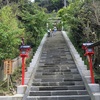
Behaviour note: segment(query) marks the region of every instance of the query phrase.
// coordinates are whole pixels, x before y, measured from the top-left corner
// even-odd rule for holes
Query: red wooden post
[[[94,78],[93,68],[92,61],[92,56],[90,55],[88,55],[89,59],[89,63],[90,71],[91,79],[91,83],[95,84],[93,83],[95,83]]]
[[[24,81],[25,73],[25,66],[24,61],[25,63],[24,59],[25,61],[25,57],[22,57],[22,85],[24,85]]]

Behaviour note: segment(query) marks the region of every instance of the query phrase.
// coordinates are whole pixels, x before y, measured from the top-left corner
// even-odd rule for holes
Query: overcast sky
[[[31,0],[31,2],[34,2],[34,0]]]

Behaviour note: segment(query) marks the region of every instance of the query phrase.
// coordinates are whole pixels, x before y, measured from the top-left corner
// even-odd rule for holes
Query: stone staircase
[[[41,56],[39,63],[39,65],[36,71],[36,73],[33,80],[31,87],[29,91],[29,95],[27,96],[27,100],[91,100],[91,99],[85,86],[80,75],[72,57],[63,37],[61,33],[62,32],[56,32],[54,36],[52,37],[47,38],[46,42],[45,42]]]

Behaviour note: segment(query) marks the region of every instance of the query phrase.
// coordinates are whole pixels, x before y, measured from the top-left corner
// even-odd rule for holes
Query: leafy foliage
[[[44,9],[43,9],[40,7],[39,7],[33,3],[28,1],[29,0],[20,0],[22,1],[16,0],[8,0],[9,2],[9,4],[4,3],[2,0],[0,1],[0,5],[1,4],[3,5],[1,9],[0,10],[0,42],[0,62],[5,59],[9,58],[13,58],[17,56],[18,56],[19,51],[18,49],[21,42],[21,37],[24,37],[25,39],[26,44],[34,45],[35,46],[39,44],[39,39],[40,41],[42,37],[46,30],[46,26],[47,20],[48,19],[45,13],[44,14]],[[17,16],[17,20],[16,18]],[[14,4],[15,3],[17,4]],[[6,5],[8,6],[5,6]]]
[[[68,32],[69,30],[69,35],[71,38],[76,47],[81,54],[81,47],[83,42],[95,42],[100,40],[100,8],[99,4],[100,6],[100,1],[98,0],[77,0],[71,1],[73,0],[68,0],[70,3],[68,7],[67,8],[63,8],[58,11],[58,16],[62,17],[62,21],[64,22],[65,28]],[[95,48],[95,54],[93,60],[94,68],[98,70],[100,69],[99,67],[100,61],[100,48],[99,46]]]
[[[24,27],[26,32],[25,32],[26,34],[25,35],[26,41],[27,39],[27,44],[30,44],[32,46],[36,46],[38,42],[41,37],[42,35],[43,37],[43,33],[44,34],[46,30],[46,26],[47,20],[48,19],[46,14],[45,13],[43,9],[34,4],[30,3],[25,3],[25,4],[20,6],[20,8],[19,8],[21,12],[19,16],[21,17],[21,20],[20,21],[22,22],[23,26]]]
[[[82,25],[81,20],[77,17],[79,16],[79,12],[83,4],[84,3],[79,1],[81,0],[75,0],[77,1],[73,3],[73,1],[67,8],[63,8],[58,11],[58,16],[62,17],[62,22],[63,20],[64,24],[67,24],[67,30],[70,30],[71,33],[74,38],[73,38],[75,42],[76,40],[76,43],[83,42],[85,40],[84,37],[83,32],[83,28],[82,30],[83,24]],[[79,47],[81,44],[79,45],[78,43]]]
[[[23,29],[19,29],[18,26],[18,24],[14,14],[13,13],[11,9],[13,9],[9,6],[7,6],[3,7],[0,11],[0,62],[2,59],[13,58],[17,55],[15,54],[18,54],[18,46],[20,42],[19,37],[22,33],[23,31]]]
[[[52,12],[53,10],[57,11],[64,6],[63,1],[64,0],[35,0],[35,2],[39,2],[39,6],[46,8],[47,8],[48,12]]]

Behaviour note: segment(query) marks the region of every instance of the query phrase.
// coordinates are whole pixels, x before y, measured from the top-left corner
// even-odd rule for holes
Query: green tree
[[[20,36],[23,32],[23,30],[18,28],[18,24],[14,14],[13,15],[12,8],[10,6],[7,6],[3,7],[0,11],[0,61],[1,61],[8,58],[13,58],[17,56],[18,54],[18,46],[20,43]]]
[[[20,21],[22,22],[26,32],[25,31],[26,35],[25,33],[25,38],[27,39],[27,43],[31,45],[32,46],[36,45],[34,46],[36,46],[38,42],[40,37],[41,37],[41,34],[43,37],[43,33],[44,34],[46,30],[46,26],[47,20],[48,19],[47,16],[44,11],[41,7],[39,7],[33,3],[26,3],[23,5],[21,5],[20,10],[21,12],[19,16],[21,17]]]
[[[53,10],[57,11],[64,6],[63,2],[65,1],[62,0],[36,0],[36,2],[39,2],[39,6],[47,8],[48,12],[52,12]]]
[[[72,40],[74,44],[76,43],[78,47],[79,50],[79,47],[81,52],[81,47],[83,42],[88,42],[86,41],[95,42],[99,40],[100,40],[100,9],[99,4],[100,6],[100,1],[98,0],[68,0],[70,3],[68,7],[66,8],[64,8],[58,11],[58,16],[62,17],[63,23],[64,21],[65,26],[67,26],[67,31],[71,30],[70,31],[69,34],[72,38]],[[99,67],[100,58],[99,53],[100,55],[100,51],[99,47],[96,47],[95,50],[96,51],[94,57],[94,64],[95,68],[99,69],[98,65]]]

